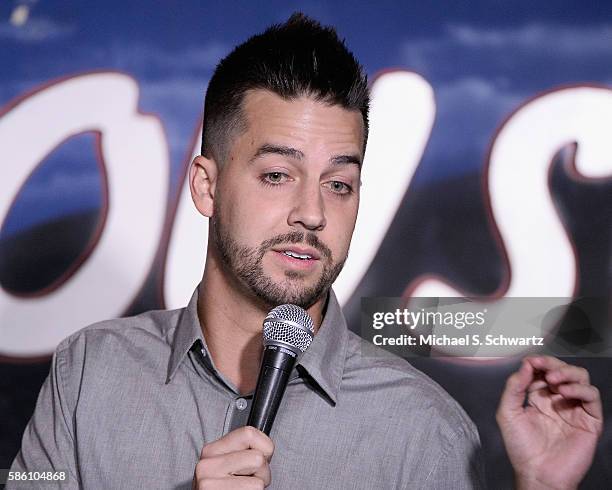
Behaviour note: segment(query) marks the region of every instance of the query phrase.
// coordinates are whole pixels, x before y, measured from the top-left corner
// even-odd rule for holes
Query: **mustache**
[[[287,243],[294,244],[304,242],[308,245],[314,248],[329,260],[332,260],[332,253],[329,247],[328,247],[313,233],[307,233],[296,231],[285,233],[262,242],[260,249],[260,254],[262,257],[266,250],[275,246]]]

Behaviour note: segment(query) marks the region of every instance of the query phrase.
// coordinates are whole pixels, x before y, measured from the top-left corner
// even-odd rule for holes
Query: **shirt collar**
[[[197,340],[201,341],[204,347],[207,351],[201,329],[197,309],[199,290],[199,285],[195,290],[187,306],[181,312],[174,334],[168,368],[168,373],[166,383],[170,382],[184,358]]]
[[[323,320],[310,346],[300,359],[299,363],[334,403],[336,403],[344,370],[348,341],[348,331],[343,313],[334,292],[330,288],[326,310]]]
[[[318,387],[336,404],[344,369],[348,342],[348,331],[343,313],[334,292],[330,289],[326,308],[323,320],[311,344],[298,363],[315,382]],[[196,341],[200,340],[207,355],[210,355],[202,334],[197,310],[199,286],[194,292],[186,308],[182,310],[174,335],[168,369],[167,383],[170,382],[187,353]]]

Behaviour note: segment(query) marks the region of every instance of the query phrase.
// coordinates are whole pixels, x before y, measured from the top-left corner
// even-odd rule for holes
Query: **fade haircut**
[[[205,102],[201,154],[206,157],[215,159],[219,166],[227,159],[233,138],[247,129],[247,122],[242,109],[242,104],[247,91],[255,89],[266,89],[288,101],[306,95],[329,105],[338,105],[346,109],[361,111],[364,127],[363,151],[367,142],[369,98],[366,76],[363,69],[332,27],[325,27],[301,13],[294,13],[284,24],[274,25],[261,34],[253,36],[237,47],[219,63],[211,79],[206,93]]]

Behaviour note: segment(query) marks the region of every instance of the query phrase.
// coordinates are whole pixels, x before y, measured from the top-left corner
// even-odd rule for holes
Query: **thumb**
[[[511,418],[522,413],[526,392],[534,377],[533,367],[524,359],[518,371],[512,374],[508,379],[501,397],[498,412],[498,418]]]

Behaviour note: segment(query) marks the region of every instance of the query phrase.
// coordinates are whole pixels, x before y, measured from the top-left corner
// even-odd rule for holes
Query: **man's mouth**
[[[295,252],[289,251],[284,251],[283,254],[287,255],[287,256],[303,260],[313,259],[312,258],[310,255],[306,254],[299,254]]]
[[[305,261],[312,260],[319,260],[319,254],[314,249],[297,247],[288,247],[278,248],[273,251],[275,251],[283,254],[289,257]]]

